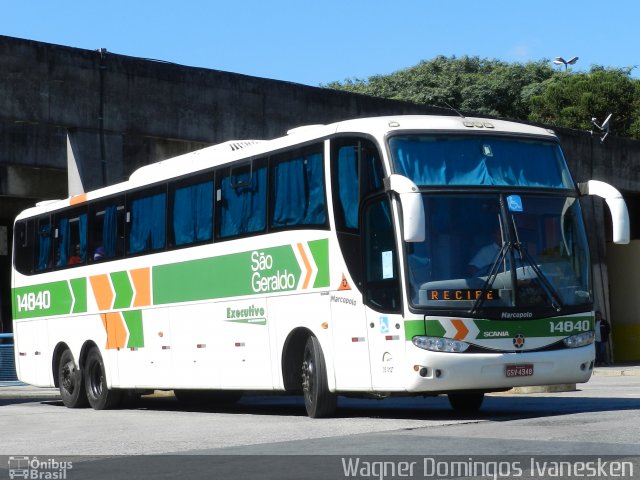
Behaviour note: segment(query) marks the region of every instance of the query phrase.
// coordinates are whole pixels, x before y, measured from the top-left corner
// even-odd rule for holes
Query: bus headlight
[[[593,331],[588,331],[565,338],[563,341],[566,347],[571,348],[575,348],[584,346],[590,344],[594,342],[595,335]]]
[[[441,352],[449,352],[453,353],[464,352],[469,347],[468,343],[456,340],[446,338],[422,336],[415,336],[412,340],[413,344],[419,348],[432,351]]]

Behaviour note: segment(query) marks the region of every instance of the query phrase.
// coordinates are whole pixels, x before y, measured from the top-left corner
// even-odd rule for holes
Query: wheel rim
[[[315,369],[312,357],[309,351],[305,351],[305,356],[302,367],[302,382],[303,390],[305,398],[308,402],[313,403],[314,381],[314,371]]]
[[[94,397],[98,398],[102,395],[103,387],[103,374],[102,369],[98,361],[93,362],[89,371],[90,387],[91,392]]]
[[[75,366],[73,362],[69,361],[62,366],[61,373],[61,382],[63,389],[71,395],[75,392]]]

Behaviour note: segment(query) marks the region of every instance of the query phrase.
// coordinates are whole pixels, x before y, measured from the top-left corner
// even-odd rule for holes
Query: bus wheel
[[[484,393],[480,392],[481,393],[451,393],[447,395],[451,406],[456,412],[468,414],[477,412],[480,408],[484,399]]]
[[[84,368],[84,380],[86,393],[88,401],[92,408],[97,410],[112,409],[120,405],[122,394],[121,390],[108,389],[106,380],[104,364],[99,351],[95,347],[88,353]]]
[[[87,406],[88,402],[84,386],[82,373],[78,368],[75,362],[72,354],[70,350],[66,349],[61,355],[58,367],[57,378],[61,397],[65,406],[69,408],[78,408]]]
[[[337,405],[337,396],[328,390],[326,367],[320,343],[316,337],[312,336],[307,339],[304,351],[302,367],[302,383],[305,406],[308,416],[312,418],[317,418],[330,416],[335,413]]]

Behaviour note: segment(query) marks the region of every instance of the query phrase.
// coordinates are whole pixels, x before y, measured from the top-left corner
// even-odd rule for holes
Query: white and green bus
[[[594,323],[590,260],[579,199],[584,193],[604,196],[611,207],[615,242],[628,242],[628,216],[623,199],[613,187],[594,180],[577,186],[571,178],[556,136],[546,129],[504,121],[449,116],[401,116],[351,120],[334,124],[298,128],[275,140],[227,142],[138,169],[128,181],[64,200],[43,202],[17,216],[14,230],[12,290],[17,372],[22,381],[39,386],[57,386],[67,407],[116,408],[126,393],[157,389],[174,390],[179,400],[236,401],[243,393],[260,391],[302,393],[309,417],[331,416],[338,396],[448,395],[454,410],[478,410],[486,393],[518,386],[587,382],[594,364]]]

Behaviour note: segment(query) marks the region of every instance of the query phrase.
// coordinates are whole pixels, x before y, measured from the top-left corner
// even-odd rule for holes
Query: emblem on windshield
[[[507,205],[509,209],[509,211],[514,212],[522,212],[524,211],[521,197],[518,195],[511,195],[507,197]]]
[[[524,346],[525,342],[525,337],[521,334],[517,334],[513,339],[513,345],[517,348],[521,348]]]

